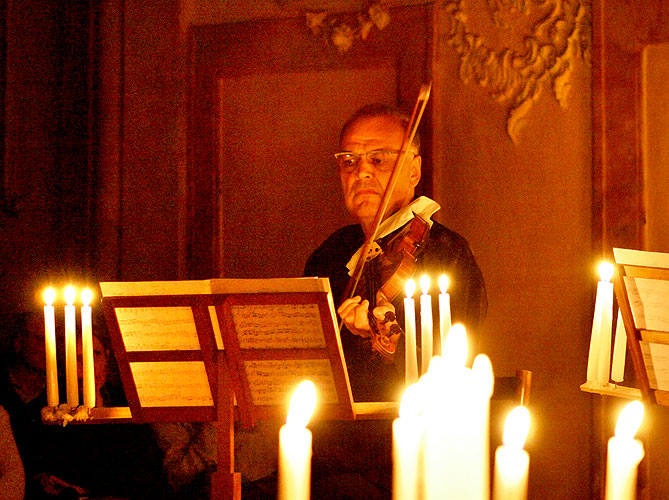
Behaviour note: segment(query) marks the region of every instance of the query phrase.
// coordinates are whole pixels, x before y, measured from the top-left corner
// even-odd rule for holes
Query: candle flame
[[[302,427],[306,426],[314,411],[316,404],[316,389],[314,383],[308,380],[304,380],[296,388],[291,398],[286,424],[291,426]]]
[[[64,292],[65,298],[67,305],[73,305],[75,299],[76,293],[76,292],[73,286],[70,286],[66,287]]]
[[[475,358],[472,366],[472,370],[477,384],[481,389],[483,395],[488,398],[492,396],[494,385],[494,378],[492,365],[488,356],[484,354],[478,354]]]
[[[450,366],[464,367],[465,365],[468,353],[468,348],[465,327],[461,324],[456,324],[451,327],[444,344],[444,353],[442,354],[445,359],[446,363]]]
[[[605,261],[600,264],[599,268],[599,272],[601,281],[606,282],[610,282],[614,273],[614,266],[610,263]]]
[[[416,289],[416,285],[413,279],[409,279],[406,283],[405,285],[405,289],[406,297],[408,298],[412,298],[414,294]]]
[[[448,277],[444,274],[439,277],[438,283],[439,281],[439,287],[442,294],[446,294],[449,286],[449,281]]]
[[[55,290],[51,287],[48,287],[44,292],[43,296],[44,298],[45,303],[47,306],[51,306],[55,300],[56,294]]]
[[[90,289],[84,289],[81,294],[82,304],[85,306],[89,306],[91,302],[92,298],[92,293]]]
[[[429,292],[430,280],[428,276],[426,275],[421,276],[421,277],[419,281],[421,290],[424,295],[427,295]]]
[[[526,439],[529,432],[530,422],[530,418],[529,411],[524,406],[516,406],[509,414],[506,419],[504,427],[503,440],[504,445],[519,449],[523,448]]]
[[[419,382],[408,386],[405,391],[401,399],[399,410],[399,416],[403,418],[410,418],[420,416],[423,398],[422,386]]]
[[[633,439],[641,424],[644,414],[644,405],[639,401],[632,401],[623,408],[619,416],[615,431],[615,436],[629,439]]]

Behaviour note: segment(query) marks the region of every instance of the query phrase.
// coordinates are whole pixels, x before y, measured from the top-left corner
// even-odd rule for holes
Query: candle
[[[56,350],[55,329],[55,312],[53,304],[55,297],[55,290],[52,288],[47,288],[44,293],[45,341],[46,371],[47,406],[56,407],[59,403]]]
[[[633,438],[643,420],[644,406],[638,401],[633,401],[625,406],[619,416],[614,437],[610,438],[608,444],[605,500],[634,500],[636,496],[636,489],[637,467],[644,455],[643,443]]]
[[[65,297],[66,301],[65,312],[65,332],[66,374],[66,384],[67,402],[70,406],[74,407],[78,406],[78,387],[77,368],[76,345],[76,336],[75,332],[76,324],[74,301],[76,293],[72,286],[68,286],[65,290]]]
[[[529,461],[529,454],[522,448],[529,431],[530,419],[528,410],[522,406],[518,406],[511,411],[505,422],[503,437],[503,445],[499,446],[495,453],[495,463],[493,489],[493,500],[526,500],[527,492]]]
[[[279,500],[309,500],[310,494],[311,457],[312,449],[312,435],[306,426],[314,410],[316,402],[316,390],[314,384],[310,381],[302,381],[292,395],[286,424],[280,428],[279,439]]]
[[[618,314],[616,326],[613,357],[611,377],[614,382],[622,382],[624,378],[624,374],[626,353],[626,334],[620,310],[618,310]]]
[[[405,382],[407,387],[414,383],[418,380],[416,341],[415,304],[413,297],[416,287],[415,282],[410,278],[405,285],[406,298],[404,300],[405,328]]]
[[[488,430],[489,404],[494,381],[491,364],[486,355],[478,355],[471,370],[465,367],[467,356],[467,347],[465,331],[463,325],[454,325],[447,337],[444,355],[433,358],[424,382],[428,384],[425,413],[424,464],[425,500],[456,498],[460,500],[485,500],[489,499]]]
[[[450,297],[447,291],[449,285],[449,281],[447,275],[441,275],[439,278],[439,285],[440,289],[439,302],[440,332],[441,348],[441,352],[444,353],[444,345],[446,337],[451,327],[451,320]]]
[[[420,393],[421,383],[408,386],[401,400],[398,418],[393,421],[392,431],[393,439],[393,500],[419,500],[420,459],[421,447],[424,427],[420,413]]]
[[[609,380],[612,315],[613,293],[613,285],[610,281],[613,274],[613,267],[610,263],[602,262],[599,267],[600,279],[598,283],[589,352],[587,371],[587,380],[605,386]]]
[[[92,313],[90,304],[92,297],[92,293],[89,289],[85,289],[82,293],[81,324],[82,324],[82,346],[83,380],[83,398],[84,406],[88,408],[95,408],[95,398],[96,391],[95,386],[93,352],[92,325]]]
[[[429,292],[430,281],[428,275],[423,275],[420,279],[420,285],[422,292],[420,299],[421,340],[421,348],[422,352],[421,361],[421,373],[425,373],[428,369],[430,361],[432,357],[433,339],[432,301]]]

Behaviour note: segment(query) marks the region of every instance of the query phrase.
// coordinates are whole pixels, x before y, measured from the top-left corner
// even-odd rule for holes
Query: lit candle
[[[441,351],[443,354],[444,350],[445,339],[451,327],[451,319],[450,296],[447,291],[449,285],[449,281],[447,275],[441,275],[439,278],[439,285],[440,289],[439,302],[440,331]]]
[[[587,380],[604,385],[608,384],[610,364],[610,352],[613,294],[613,285],[610,281],[613,274],[613,267],[610,263],[602,262],[599,267],[600,279],[598,283],[593,320],[587,370]]]
[[[609,383],[611,364],[611,347],[613,300],[614,291],[611,279],[613,275],[614,269],[612,264],[605,262],[600,265],[600,276],[601,280],[598,284],[598,293],[601,286],[602,306],[602,313],[600,335],[600,353],[598,359],[598,369],[597,382],[603,386]]]
[[[66,301],[65,312],[65,337],[66,369],[66,384],[67,402],[70,406],[75,407],[79,405],[78,396],[77,358],[76,353],[76,336],[75,332],[76,326],[75,308],[73,304],[76,294],[75,290],[72,286],[68,286],[65,290],[65,297]]]
[[[280,428],[279,439],[279,500],[309,500],[310,494],[311,457],[312,451],[312,435],[306,426],[314,410],[316,402],[316,390],[314,384],[310,381],[302,381],[292,395],[286,424]]]
[[[499,446],[495,453],[495,462],[493,492],[493,500],[525,500],[527,496],[528,473],[529,467],[529,455],[523,448],[525,440],[529,431],[530,419],[528,410],[522,406],[518,406],[511,411],[505,422],[503,437],[503,445]]]
[[[85,289],[82,293],[81,324],[82,324],[82,346],[83,380],[83,398],[84,406],[88,408],[95,408],[95,386],[93,352],[92,325],[92,313],[90,304],[92,297],[92,293],[89,289]]]
[[[415,302],[413,297],[416,287],[415,282],[410,278],[405,285],[406,298],[404,300],[405,328],[405,382],[407,387],[418,381],[416,339],[415,308]]]
[[[425,414],[424,464],[425,500],[456,498],[460,500],[487,500],[489,496],[488,424],[489,404],[494,382],[490,360],[484,355],[477,355],[472,369],[466,368],[467,346],[465,331],[463,325],[454,325],[447,337],[444,355],[433,358],[425,380],[428,385]]]
[[[420,458],[421,446],[424,428],[420,411],[421,407],[420,394],[421,383],[408,386],[405,391],[400,404],[399,417],[394,420],[392,429],[393,439],[393,500],[419,500]]]
[[[618,310],[618,314],[616,326],[613,358],[611,375],[611,379],[615,382],[622,382],[624,378],[624,374],[626,353],[626,333],[620,310]]]
[[[56,343],[55,336],[55,312],[53,304],[55,297],[55,290],[52,288],[47,288],[44,293],[44,298],[45,304],[44,308],[45,324],[45,342],[46,364],[46,375],[47,405],[50,407],[56,407],[59,403],[58,381],[57,374]]]
[[[420,299],[421,340],[421,348],[422,352],[421,361],[421,373],[425,373],[428,369],[430,361],[432,357],[433,343],[432,301],[429,292],[430,281],[428,275],[423,275],[420,279],[420,285],[422,292]]]
[[[609,439],[608,445],[605,500],[634,500],[636,496],[636,490],[637,468],[639,463],[644,456],[644,451],[642,443],[634,438],[643,418],[644,406],[638,401],[633,401],[625,406],[619,416],[615,431],[615,436]]]

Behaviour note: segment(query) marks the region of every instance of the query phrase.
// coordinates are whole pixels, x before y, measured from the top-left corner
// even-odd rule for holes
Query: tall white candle
[[[428,369],[431,358],[432,360],[433,342],[432,301],[429,292],[430,281],[428,275],[423,275],[420,279],[420,285],[422,292],[420,299],[421,344],[422,355],[421,358],[421,373],[425,373]]]
[[[634,500],[636,496],[637,467],[644,455],[644,451],[642,443],[634,438],[643,418],[644,406],[638,401],[633,401],[625,406],[621,412],[617,423],[614,437],[610,438],[608,444],[605,500]]]
[[[56,407],[59,403],[59,397],[57,371],[56,344],[55,333],[55,312],[53,304],[56,293],[53,288],[47,288],[44,293],[45,341],[46,371],[47,406]]]
[[[491,364],[485,355],[478,355],[472,369],[466,368],[467,350],[465,330],[461,325],[454,325],[447,338],[444,356],[437,356],[433,358],[424,382],[428,384],[425,414],[424,464],[425,500],[440,500],[450,498],[461,500],[487,500],[489,496],[488,427],[489,403],[494,381]]]
[[[76,293],[72,286],[68,286],[65,290],[65,297],[66,301],[65,312],[65,326],[66,384],[67,402],[70,406],[75,407],[79,405],[78,390],[77,363],[76,346],[76,322],[74,301]]]
[[[604,362],[607,366],[610,362],[610,333],[611,313],[604,312],[610,302],[612,310],[613,285],[610,282],[613,272],[613,266],[607,262],[602,262],[599,267],[600,280],[597,289],[593,319],[587,369],[587,381],[590,382],[604,384],[608,383],[608,374],[606,380],[602,383],[603,367],[600,371],[600,363]],[[609,325],[608,336],[608,349],[607,351],[606,333],[602,331],[602,326],[607,324],[606,320],[607,316]],[[606,359],[602,361],[601,359],[602,355],[606,355]],[[611,297],[610,301],[608,298],[609,294]]]
[[[82,324],[82,353],[83,375],[83,398],[84,406],[91,408],[95,407],[95,402],[96,395],[94,371],[93,341],[92,336],[92,310],[90,305],[92,298],[92,293],[89,289],[85,289],[82,293],[81,324]]]
[[[405,381],[407,387],[417,382],[418,378],[416,339],[415,304],[413,297],[416,287],[415,282],[410,278],[405,285],[406,298],[404,300],[405,328]]]
[[[526,500],[527,492],[529,465],[529,455],[523,448],[525,440],[529,431],[530,421],[529,411],[525,407],[519,406],[511,411],[505,422],[503,437],[503,445],[499,446],[495,453],[495,463],[493,489],[493,500]]]
[[[602,385],[608,384],[610,375],[611,365],[611,347],[613,300],[614,291],[613,285],[610,281],[613,275],[614,269],[612,264],[604,262],[600,265],[600,276],[601,280],[598,284],[598,294],[601,287],[602,313],[600,335],[600,353],[598,357],[598,369],[597,382]]]
[[[393,439],[393,500],[419,500],[420,483],[420,461],[422,440],[424,431],[424,426],[420,412],[421,407],[420,396],[420,384],[413,384],[406,388],[400,404],[399,417],[394,420],[392,429]]]
[[[439,278],[439,286],[440,290],[439,299],[439,312],[441,352],[444,353],[444,346],[446,337],[451,327],[451,319],[450,296],[448,292],[449,281],[447,275],[441,275]]]
[[[279,500],[309,500],[310,496],[311,461],[312,447],[312,435],[306,426],[315,408],[316,402],[316,390],[314,384],[310,381],[302,381],[292,395],[286,424],[280,428],[279,439]]]
[[[627,340],[626,333],[620,310],[618,310],[618,314],[616,326],[613,357],[611,375],[611,379],[615,382],[623,382],[624,376]]]

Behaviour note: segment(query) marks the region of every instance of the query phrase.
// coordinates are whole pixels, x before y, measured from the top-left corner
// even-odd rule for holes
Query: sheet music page
[[[231,306],[233,320],[241,349],[279,349],[302,348],[325,348],[325,341],[319,311],[317,304],[248,304]]]
[[[332,371],[329,359],[299,359],[295,360],[286,359],[282,360],[248,360],[244,362],[244,368],[250,387],[252,401],[254,405],[288,405],[291,395],[295,388],[302,380],[309,379],[314,383],[317,389],[318,399],[319,404],[338,404],[338,399]]]
[[[115,311],[120,331],[127,351],[193,350],[200,350],[200,345],[193,315],[190,307],[143,307],[139,308],[116,308]]]
[[[657,389],[669,391],[669,345],[653,343],[640,342],[645,365],[649,379],[649,384],[652,389]]]
[[[141,406],[145,407],[198,406],[213,406],[213,401],[207,377],[204,363],[200,361],[179,361],[175,362],[131,362],[130,366],[137,389]]]
[[[636,326],[640,329],[669,332],[669,281],[644,278],[631,278],[626,276],[625,281]]]

